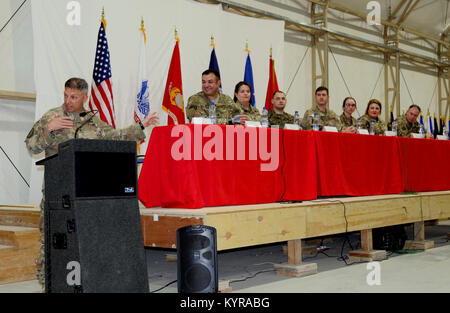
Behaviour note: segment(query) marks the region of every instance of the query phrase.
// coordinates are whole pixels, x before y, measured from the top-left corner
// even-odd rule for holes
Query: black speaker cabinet
[[[59,145],[58,154],[37,163],[45,164],[45,205],[44,209],[45,223],[45,284],[47,292],[140,292],[144,293],[149,291],[148,278],[137,194],[136,142],[127,141],[73,139]]]
[[[212,227],[201,225],[194,225],[180,228],[177,231],[177,266],[178,292],[183,293],[218,293],[218,274],[216,229]]]

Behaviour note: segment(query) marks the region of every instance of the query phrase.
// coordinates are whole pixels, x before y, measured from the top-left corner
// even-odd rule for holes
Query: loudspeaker
[[[177,231],[177,268],[178,292],[183,293],[218,293],[218,281],[217,248],[216,229],[210,226],[198,225],[193,225],[180,228]]]
[[[44,210],[45,226],[45,284],[47,292],[140,292],[145,293],[149,291],[148,276],[137,195],[136,142],[121,141],[76,139],[68,141],[59,145],[57,155],[44,160],[45,168],[45,205]]]

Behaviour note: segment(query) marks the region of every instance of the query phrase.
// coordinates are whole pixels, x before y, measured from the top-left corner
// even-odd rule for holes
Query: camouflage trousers
[[[37,279],[41,286],[43,292],[45,292],[45,259],[44,230],[44,205],[45,201],[44,198],[43,198],[40,204],[40,217],[39,221],[40,239],[40,250],[38,255],[35,261],[36,267],[36,275]]]

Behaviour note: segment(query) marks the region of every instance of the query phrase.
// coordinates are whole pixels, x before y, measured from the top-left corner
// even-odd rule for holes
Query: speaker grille
[[[207,288],[211,281],[211,275],[209,270],[204,266],[200,264],[193,264],[185,273],[185,281],[186,285],[190,290],[192,292],[198,292],[203,290]]]

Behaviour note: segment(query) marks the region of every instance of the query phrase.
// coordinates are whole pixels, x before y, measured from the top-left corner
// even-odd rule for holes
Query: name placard
[[[394,136],[392,137],[398,136],[392,131],[385,131],[385,136]]]
[[[337,128],[333,126],[324,126],[323,129],[323,131],[330,132],[338,132]]]
[[[193,117],[191,123],[194,124],[213,124],[212,120],[208,118],[197,117]]]
[[[369,133],[367,129],[358,129],[357,132],[359,134],[369,135]]]
[[[295,130],[300,130],[300,126],[296,124],[285,124],[284,129]]]
[[[411,134],[412,138],[418,138],[422,139],[426,137],[424,136],[426,135],[417,133],[413,133]]]
[[[245,126],[252,127],[262,127],[261,123],[257,121],[245,121]]]
[[[449,140],[449,138],[447,136],[443,135],[437,135],[436,139],[441,140]]]

